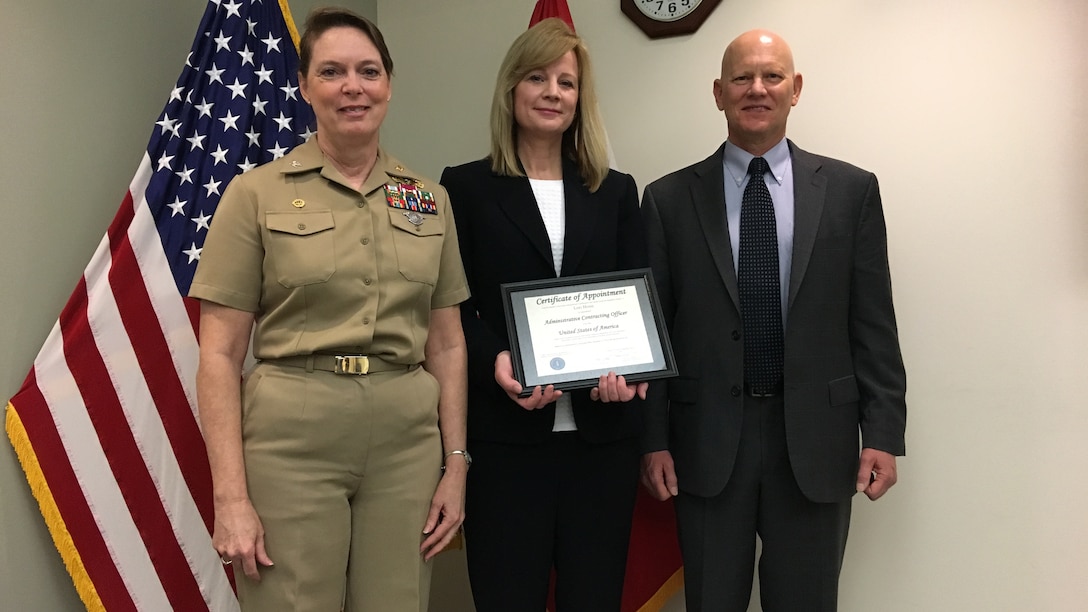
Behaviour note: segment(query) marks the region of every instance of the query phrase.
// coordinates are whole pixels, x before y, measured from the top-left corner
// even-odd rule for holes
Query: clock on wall
[[[695,32],[721,0],[620,0],[621,11],[648,36],[653,39],[689,34]]]

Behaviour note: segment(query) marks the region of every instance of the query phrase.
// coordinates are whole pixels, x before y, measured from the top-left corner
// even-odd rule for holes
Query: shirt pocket
[[[266,212],[266,226],[269,238],[268,251],[277,281],[285,287],[297,287],[327,281],[335,271],[334,219],[331,211],[310,211],[306,212]]]
[[[444,240],[444,225],[437,215],[408,212],[393,208],[389,209],[390,222],[393,227],[393,241],[397,258],[398,270],[405,279],[434,286],[437,282],[441,266],[442,249]],[[419,224],[411,223],[408,214],[417,220],[423,219]]]

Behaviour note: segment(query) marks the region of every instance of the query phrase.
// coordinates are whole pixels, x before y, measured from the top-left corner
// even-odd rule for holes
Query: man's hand
[[[678,489],[673,460],[669,451],[665,450],[644,454],[642,458],[642,482],[651,495],[657,499],[663,501],[678,495]]]
[[[877,500],[897,482],[896,458],[892,454],[872,448],[863,448],[860,457],[860,464],[856,486],[858,492],[863,492],[873,501]]]

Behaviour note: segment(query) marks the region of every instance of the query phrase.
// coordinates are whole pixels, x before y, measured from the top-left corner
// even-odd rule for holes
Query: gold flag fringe
[[[647,602],[640,608],[638,612],[659,612],[662,608],[680,589],[684,584],[683,567],[681,567],[669,578]]]
[[[105,612],[105,608],[95,586],[90,578],[57,506],[51,491],[42,471],[31,443],[14,405],[8,402],[6,413],[6,431],[22,467],[33,495],[37,501],[41,512],[54,543],[63,560],[67,570],[86,609],[91,612]]]
[[[288,5],[288,0],[279,0],[279,5],[287,27],[289,31],[297,53],[299,52],[300,36]]]

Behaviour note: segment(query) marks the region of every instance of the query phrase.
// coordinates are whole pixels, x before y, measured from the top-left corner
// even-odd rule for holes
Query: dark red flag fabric
[[[678,543],[673,505],[671,500],[663,502],[656,500],[640,485],[638,491],[633,520],[628,556],[621,612],[656,612],[679,591],[683,584],[683,570]]]
[[[566,0],[537,0],[529,25],[531,27],[544,19],[555,17],[559,18],[566,22],[573,30],[574,26],[570,11],[567,4]]]

